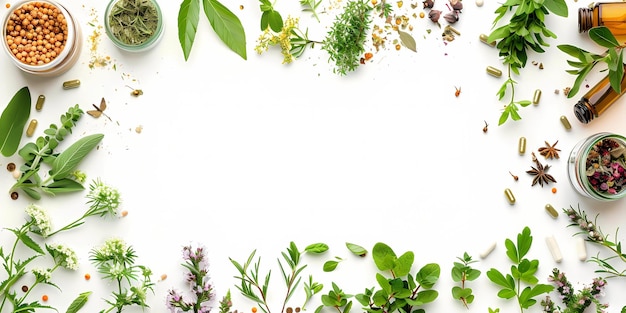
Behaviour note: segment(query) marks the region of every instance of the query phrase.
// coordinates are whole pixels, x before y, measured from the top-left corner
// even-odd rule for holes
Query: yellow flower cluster
[[[259,54],[268,51],[270,46],[280,45],[283,57],[284,57],[282,64],[289,64],[295,59],[291,52],[292,47],[291,38],[294,29],[298,28],[299,18],[295,18],[288,16],[284,22],[281,32],[277,34],[270,30],[269,27],[262,33],[258,40],[258,44],[255,48],[255,51]]]

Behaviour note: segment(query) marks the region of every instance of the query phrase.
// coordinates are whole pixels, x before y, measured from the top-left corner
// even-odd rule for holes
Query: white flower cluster
[[[47,211],[41,207],[34,204],[29,204],[25,210],[26,214],[30,217],[33,223],[32,228],[33,231],[40,234],[43,237],[47,237],[51,233],[52,227],[50,218]]]
[[[55,263],[67,269],[74,270],[78,270],[78,259],[77,255],[74,251],[67,247],[63,245],[59,244],[48,245],[48,250],[55,259]]]

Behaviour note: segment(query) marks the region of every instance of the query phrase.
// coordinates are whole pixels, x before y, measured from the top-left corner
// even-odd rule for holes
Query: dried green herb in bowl
[[[108,37],[112,40],[115,45],[124,50],[132,52],[144,51],[153,47],[159,40],[163,33],[163,21],[161,9],[155,0],[111,0],[108,5],[105,12],[105,27]]]

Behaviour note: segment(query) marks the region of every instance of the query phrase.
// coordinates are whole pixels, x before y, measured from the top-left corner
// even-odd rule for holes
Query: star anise
[[[552,145],[550,145],[546,140],[545,142],[546,146],[538,149],[539,153],[547,159],[552,159],[554,158],[559,159],[559,154],[557,153],[561,151],[562,150],[555,148],[556,144],[557,146],[558,140]]]
[[[552,175],[546,173],[550,167],[549,165],[544,165],[539,162],[536,158],[534,158],[535,164],[536,162],[536,167],[531,166],[531,170],[525,172],[534,176],[531,187],[538,183],[542,188],[545,182],[546,185],[551,182],[556,183],[556,181]]]

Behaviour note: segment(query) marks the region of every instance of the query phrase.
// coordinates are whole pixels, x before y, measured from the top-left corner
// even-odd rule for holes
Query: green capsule
[[[479,38],[481,42],[482,42],[492,47],[495,47],[496,45],[496,41],[488,42],[488,35],[484,34],[480,34]]]
[[[487,73],[495,77],[501,77],[502,75],[502,71],[492,66],[488,66],[486,69]]]
[[[558,213],[554,207],[550,204],[546,204],[545,207],[546,212],[553,218],[556,219],[558,217]]]
[[[39,95],[38,99],[37,99],[35,107],[37,111],[41,111],[42,108],[45,101],[45,96],[43,95]]]
[[[29,124],[27,128],[26,134],[28,137],[32,137],[38,124],[38,122],[36,119],[32,119]]]
[[[526,149],[526,139],[525,137],[521,137],[519,138],[518,147],[518,151],[520,155],[523,155],[525,153]]]
[[[570,130],[571,129],[571,125],[569,121],[566,116],[564,116],[564,115],[560,117],[560,120],[562,124],[566,130]]]
[[[80,85],[80,80],[76,79],[72,80],[71,80],[63,82],[63,89],[69,89],[78,88]]]
[[[534,105],[538,105],[539,101],[540,101],[541,95],[542,93],[540,89],[536,89],[538,90],[535,90],[532,102],[533,102]]]
[[[504,191],[504,193],[507,199],[510,204],[514,204],[516,200],[512,192],[509,188],[506,188]]]

